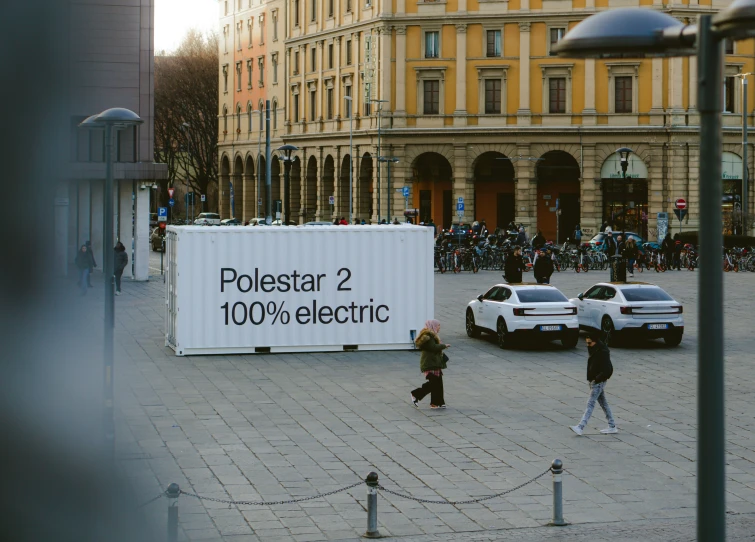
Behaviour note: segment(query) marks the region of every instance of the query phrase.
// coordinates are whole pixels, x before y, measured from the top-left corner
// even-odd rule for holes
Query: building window
[[[237,92],[241,91],[242,82],[241,84],[242,78],[242,62],[237,62],[236,65]]]
[[[224,3],[224,15],[226,15],[227,16],[229,11],[228,0],[225,0]]]
[[[327,117],[329,120],[333,118],[333,89],[329,87],[326,91],[327,105]]]
[[[730,38],[725,38],[724,43],[724,48],[725,54],[734,54],[734,41]]]
[[[265,34],[265,24],[264,15],[260,15],[259,19],[260,37],[260,44],[264,44]]]
[[[247,107],[248,119],[248,131],[252,133],[253,125],[253,111],[251,103],[248,103]]]
[[[224,86],[224,93],[228,93],[228,72],[229,68],[227,64],[224,64],[222,70],[223,70]]]
[[[501,79],[485,79],[485,114],[501,114]]]
[[[242,36],[243,22],[239,21],[236,26],[237,30],[237,50],[240,51],[242,50]]]
[[[278,57],[277,53],[276,53],[272,55],[273,80],[273,84],[277,84],[278,82]]]
[[[263,87],[264,85],[264,57],[260,57],[258,60],[259,78],[259,87]]]
[[[328,17],[331,17],[331,19],[334,15],[334,0],[328,0]]]
[[[247,60],[247,64],[248,78],[247,85],[249,89],[253,88],[253,62],[250,58],[250,60]]]
[[[351,66],[352,62],[352,41],[347,39],[346,44],[346,64]]]
[[[228,113],[227,106],[223,105],[223,134],[227,134],[228,127],[227,114]]]
[[[277,100],[274,100],[272,106],[272,118],[273,130],[277,130],[277,107],[278,105]]]
[[[261,99],[258,104],[259,118],[259,129],[261,132],[264,128],[264,117],[266,109],[264,103]]]
[[[329,69],[333,69],[334,59],[334,46],[332,43],[328,45],[328,65]]]
[[[346,12],[351,12],[352,10],[352,0],[346,0]]]
[[[317,50],[316,46],[312,46],[310,50],[311,62],[311,70],[313,73],[316,69],[316,60]]]
[[[365,0],[365,7],[371,7],[372,3],[371,4],[371,0]]]
[[[316,91],[311,91],[310,94],[310,121],[315,121],[316,117]]]
[[[317,11],[317,0],[311,0],[311,21],[314,22],[316,21]]]
[[[564,37],[566,29],[562,27],[560,28],[549,28],[549,44],[551,47],[560,41]]]
[[[632,76],[621,76],[619,77],[615,77],[615,113],[633,113],[633,107]]]
[[[351,114],[352,100],[345,100],[345,118],[351,118]],[[344,91],[344,96],[350,98],[352,94],[351,92],[352,88],[350,85],[346,85]]]
[[[248,46],[249,48],[253,47],[253,19],[250,18],[248,22],[248,40],[249,38]]]
[[[300,15],[300,0],[294,0],[293,6],[294,16],[294,27],[298,27],[300,23],[299,21]]]
[[[424,58],[439,58],[440,54],[439,31],[429,31],[425,33],[425,51]]]
[[[487,30],[487,36],[486,57],[501,57],[502,55],[501,30]]]
[[[299,73],[300,54],[297,50],[294,55],[294,59],[293,72],[294,75],[298,75]]]
[[[224,54],[228,54],[228,43],[229,25],[225,25],[223,28],[224,40]]]
[[[294,94],[293,99],[293,106],[294,122],[298,124],[300,117],[300,111],[299,94]]]
[[[240,133],[241,129],[241,105],[237,103],[236,116],[236,129],[237,133]]]
[[[439,114],[440,81],[436,80],[426,80],[424,83],[424,103],[423,114]]]
[[[278,13],[276,9],[273,13],[273,41],[277,41],[278,39]]]
[[[371,113],[371,83],[365,83],[365,92],[364,115],[368,117]]]
[[[549,113],[566,113],[566,78],[557,77],[555,78],[549,78]]]
[[[730,76],[724,77],[723,100],[723,113],[735,113],[735,93],[737,78]]]

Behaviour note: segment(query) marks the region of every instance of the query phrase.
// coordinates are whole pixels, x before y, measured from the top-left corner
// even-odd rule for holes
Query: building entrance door
[[[513,193],[497,193],[497,216],[496,218],[497,222],[496,226],[502,228],[506,228],[509,223],[514,221],[515,215],[515,201]]]
[[[559,218],[557,244],[563,243],[568,238],[573,238],[573,234],[576,226],[580,220],[580,207],[579,194],[573,193],[560,193],[559,198],[560,210],[561,214]]]
[[[428,222],[432,215],[432,190],[420,190],[419,222]]]

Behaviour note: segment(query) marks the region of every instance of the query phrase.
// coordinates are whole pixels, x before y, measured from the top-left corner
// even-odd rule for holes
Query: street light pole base
[[[363,538],[373,539],[382,538],[382,535],[378,532],[380,531],[376,531],[372,532],[366,532],[362,535],[362,539]]]

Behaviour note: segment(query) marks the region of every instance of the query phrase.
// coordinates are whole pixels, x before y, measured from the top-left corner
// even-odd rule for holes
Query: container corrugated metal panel
[[[434,301],[433,239],[431,229],[421,226],[386,226],[250,227],[168,227],[168,279],[166,286],[166,345],[172,347],[178,355],[271,352],[339,351],[352,347],[360,349],[405,349],[413,347],[412,334],[420,330],[426,320],[433,317]]]

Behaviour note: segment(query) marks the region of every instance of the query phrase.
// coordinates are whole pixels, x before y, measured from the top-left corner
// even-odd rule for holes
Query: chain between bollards
[[[552,521],[548,524],[551,526],[565,526],[569,524],[563,520],[563,499],[562,476],[564,471],[563,466],[563,462],[557,458],[552,463],[551,470],[553,477],[553,516]]]

